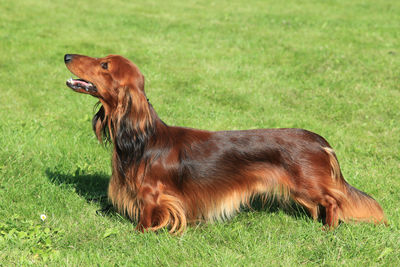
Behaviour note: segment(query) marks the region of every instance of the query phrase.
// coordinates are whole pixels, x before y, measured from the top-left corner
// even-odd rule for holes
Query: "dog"
[[[266,129],[214,132],[189,128],[168,126],[159,117],[147,98],[144,90],[145,80],[137,66],[123,56],[111,55],[101,58],[96,58],[74,54],[65,54],[64,59],[66,67],[80,79],[69,79],[66,83],[73,91],[91,95],[99,99],[100,107],[92,121],[93,130],[101,143],[105,139],[113,144],[112,163],[112,173],[108,190],[109,200],[118,211],[137,223],[137,229],[141,231],[156,231],[165,227],[172,233],[181,233],[190,224],[205,221],[212,222],[230,218],[245,205],[249,205],[254,197],[266,199],[270,197],[279,198],[284,204],[291,200],[303,206],[314,220],[320,219],[329,228],[335,228],[340,222],[361,221],[376,223],[386,223],[382,208],[372,197],[348,184],[344,179],[336,156],[332,148],[324,138],[312,132],[302,129]]]

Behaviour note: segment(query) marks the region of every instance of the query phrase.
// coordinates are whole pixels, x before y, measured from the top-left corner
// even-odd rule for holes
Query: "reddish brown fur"
[[[104,136],[114,143],[112,166],[113,170],[108,192],[110,200],[119,211],[138,223],[138,229],[154,231],[167,226],[171,232],[182,232],[188,223],[200,221],[213,221],[228,218],[237,213],[242,205],[248,205],[253,197],[278,197],[284,202],[292,200],[305,207],[315,220],[320,216],[320,208],[325,209],[325,223],[331,227],[337,226],[340,221],[365,221],[377,223],[385,222],[383,211],[377,202],[364,193],[350,186],[343,178],[336,156],[328,143],[317,134],[302,129],[271,129],[240,131],[212,132],[187,128],[167,126],[161,121],[152,107],[148,102],[144,90],[144,78],[137,67],[125,58],[113,55],[103,58],[94,58],[78,55],[66,55],[65,61],[68,68],[72,73],[96,86],[96,90],[87,91],[74,87],[74,91],[90,94],[98,98],[102,106],[93,119],[93,128],[100,141]]]

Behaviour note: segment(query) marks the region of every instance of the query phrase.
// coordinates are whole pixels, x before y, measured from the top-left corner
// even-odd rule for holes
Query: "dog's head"
[[[68,87],[77,92],[91,95],[99,99],[102,105],[96,114],[93,119],[93,128],[100,141],[104,136],[113,138],[113,134],[119,134],[122,130],[127,129],[137,132],[144,132],[151,126],[152,122],[149,105],[144,90],[144,77],[135,64],[121,56],[115,55],[110,55],[103,58],[96,58],[74,54],[65,54],[64,61],[67,67],[79,79],[74,79],[70,78],[66,83]]]
[[[103,58],[95,58],[81,55],[71,54],[66,54],[64,57],[64,61],[68,69],[80,79],[70,79],[66,81],[67,86],[77,92],[88,94],[98,98],[104,104],[112,106],[118,103],[118,97],[125,95],[127,90],[135,90],[136,92],[131,93],[144,94],[144,78],[137,66],[128,60],[118,55],[110,55]]]

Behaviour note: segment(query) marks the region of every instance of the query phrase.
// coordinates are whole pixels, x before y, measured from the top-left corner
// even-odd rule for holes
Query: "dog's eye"
[[[101,67],[106,70],[108,69],[108,63],[106,62],[102,63],[101,62]]]

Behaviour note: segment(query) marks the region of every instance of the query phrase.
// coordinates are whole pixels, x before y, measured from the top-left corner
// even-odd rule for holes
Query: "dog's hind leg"
[[[326,225],[331,228],[334,228],[338,226],[339,222],[339,217],[338,213],[339,209],[337,201],[332,197],[328,195],[327,194],[324,198],[324,199],[321,204],[321,205],[325,207],[325,211],[326,215],[325,220],[325,225]]]

